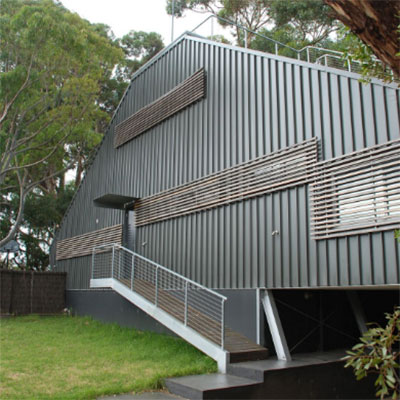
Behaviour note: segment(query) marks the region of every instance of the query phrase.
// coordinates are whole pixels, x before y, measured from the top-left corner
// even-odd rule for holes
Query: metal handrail
[[[237,23],[228,19],[219,16],[214,14],[211,14],[204,20],[193,29],[190,32],[194,32],[203,25],[209,20],[213,18],[219,20],[243,30],[245,33],[245,47],[247,50],[247,32],[271,42],[275,44],[275,55],[279,55],[279,46],[287,49],[297,54],[297,59],[300,60],[302,59],[301,54],[306,53],[305,57],[307,62],[312,62],[310,56],[310,50],[318,51],[324,53],[313,62],[319,64],[321,63],[317,62],[322,58],[326,58],[325,56],[333,58],[337,58],[347,62],[347,69],[343,66],[335,66],[335,68],[342,69],[346,69],[351,72],[352,68],[351,64],[354,63],[358,65],[358,66],[362,64],[357,60],[353,60],[349,57],[344,57],[344,53],[339,51],[316,46],[306,46],[300,49],[297,49],[271,38],[252,30]],[[380,61],[376,59],[377,63]]]
[[[286,45],[274,39],[268,37],[250,29],[243,26],[235,22],[225,18],[212,14],[199,24],[193,29],[192,28],[191,32],[194,32],[211,18],[215,18],[222,21],[226,23],[237,27],[244,30],[246,32],[251,33],[255,35],[263,38],[272,42],[276,45],[279,45],[287,48],[293,51],[298,52],[299,52],[299,50],[291,47],[291,46]],[[245,48],[247,48],[247,41],[245,41]],[[275,46],[276,53],[274,54],[278,54],[277,51],[277,47]]]
[[[204,290],[205,290],[222,299],[227,300],[227,297],[222,295],[215,291],[209,288],[179,274],[141,255],[121,245],[113,243],[110,244],[94,246],[93,251],[97,249],[104,248],[112,246],[112,247],[121,249],[133,255],[134,256],[139,258],[154,265],[163,270],[192,284]]]
[[[107,244],[94,247],[92,253],[92,279],[114,278],[133,291],[151,301],[154,305],[178,319],[186,326],[191,328],[220,345],[223,350],[225,343],[225,305],[226,297],[153,261],[118,244]]]

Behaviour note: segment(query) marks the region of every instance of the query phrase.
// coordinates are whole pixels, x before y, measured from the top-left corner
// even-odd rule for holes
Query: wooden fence
[[[11,314],[17,315],[34,313],[41,314],[52,314],[62,312],[65,307],[66,272],[45,272],[23,271],[0,270],[0,312],[2,315]]]

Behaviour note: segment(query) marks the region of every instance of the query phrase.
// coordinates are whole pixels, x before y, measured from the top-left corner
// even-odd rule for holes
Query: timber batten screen
[[[341,236],[395,229],[400,227],[400,140],[395,140],[390,142],[372,147],[324,162],[318,163],[315,182],[310,185],[311,205],[311,228],[312,237],[316,239],[324,239]]]
[[[93,231],[80,235],[57,241],[56,260],[60,260],[91,255],[92,253],[93,247],[111,243],[122,244],[122,224],[112,226]]]
[[[202,68],[196,72],[180,84],[150,104],[142,108],[127,119],[116,126],[114,140],[114,147],[116,148],[122,145],[180,111],[190,105],[204,97],[206,92],[205,70]]]
[[[135,204],[136,218],[136,225],[140,226],[173,218],[251,198],[306,183],[312,176],[317,159],[317,140],[314,138],[309,140],[227,169],[186,184],[140,200]]]

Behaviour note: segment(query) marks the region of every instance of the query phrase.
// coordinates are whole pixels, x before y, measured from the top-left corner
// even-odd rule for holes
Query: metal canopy
[[[115,194],[110,194],[110,193],[99,197],[93,200],[94,205],[97,207],[106,208],[119,209],[123,210],[129,208],[139,198],[127,196]]]

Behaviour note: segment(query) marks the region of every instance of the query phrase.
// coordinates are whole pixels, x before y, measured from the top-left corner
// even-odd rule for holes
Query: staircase
[[[91,288],[107,287],[111,288],[162,324],[212,358],[217,361],[219,371],[225,373],[228,363],[265,359],[268,355],[267,349],[254,343],[244,336],[232,330],[225,326],[225,307],[226,297],[176,273],[120,245],[114,244],[95,247],[92,254],[92,274],[90,284]]]

